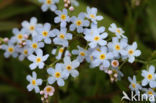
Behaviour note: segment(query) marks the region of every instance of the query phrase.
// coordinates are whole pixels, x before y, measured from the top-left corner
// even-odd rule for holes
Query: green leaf
[[[0,95],[2,93],[6,93],[10,92],[15,91],[15,88],[12,87],[7,85],[0,85],[0,92],[1,90]]]
[[[156,16],[156,10],[155,12],[156,8],[156,5],[155,7],[156,1],[155,0],[151,0],[149,3],[149,7],[147,8],[148,18],[150,29],[151,29],[153,38],[155,43],[156,43],[156,30],[155,27],[156,29],[156,24],[155,20]]]
[[[23,14],[26,13],[27,13],[34,10],[35,8],[35,6],[23,6],[25,7],[15,5],[13,6],[11,6],[7,8],[5,8],[1,10],[0,11],[0,15],[1,13],[0,18],[1,19],[5,19],[9,18],[13,16],[16,16],[23,13]]]
[[[17,22],[9,21],[0,21],[0,31],[9,30],[13,29],[11,28],[19,27],[19,24]]]
[[[38,0],[28,0],[28,1],[37,5],[41,5],[40,4]]]

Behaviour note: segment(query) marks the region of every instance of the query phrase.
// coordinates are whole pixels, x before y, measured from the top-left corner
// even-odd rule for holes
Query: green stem
[[[59,100],[58,102],[59,98],[59,96],[58,87],[56,83],[55,88],[55,92],[54,99],[54,103],[59,103]]]
[[[128,61],[126,61],[122,62],[123,63],[119,66],[119,70],[124,64]]]
[[[148,63],[145,61],[136,59],[135,61],[140,63],[144,64]]]
[[[54,65],[61,60],[57,60],[55,61],[51,64],[50,63],[49,67],[53,67],[53,65]]]

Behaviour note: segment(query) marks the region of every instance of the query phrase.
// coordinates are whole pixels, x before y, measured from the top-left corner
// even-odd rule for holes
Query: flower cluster
[[[148,97],[149,98],[154,98],[149,102],[154,102],[156,95],[156,90],[155,92],[156,84],[156,73],[155,68],[152,64],[148,69],[149,70],[142,70],[142,73],[141,74],[143,78],[144,79],[140,81],[142,82],[137,82],[136,77],[134,74],[133,78],[128,77],[128,79],[130,83],[129,88],[137,94],[141,92],[145,92],[143,93],[148,95]],[[147,97],[145,98],[144,99],[148,98]]]
[[[11,56],[18,57],[21,61],[26,58],[32,62],[29,66],[33,72],[31,77],[29,74],[26,79],[31,83],[27,87],[29,91],[35,90],[36,93],[39,93],[44,96],[41,100],[46,100],[48,96],[52,96],[54,92],[54,87],[50,86],[56,82],[58,86],[64,86],[65,84],[64,80],[68,79],[69,75],[75,78],[80,74],[77,68],[81,65],[81,63],[86,61],[90,64],[90,68],[99,67],[103,71],[109,75],[112,82],[115,81],[120,80],[123,74],[120,70],[120,63],[127,61],[130,63],[134,63],[136,57],[140,56],[141,54],[140,50],[137,50],[137,43],[133,42],[130,46],[128,43],[128,38],[124,35],[124,31],[115,24],[113,22],[108,29],[108,33],[104,26],[98,27],[98,22],[102,20],[104,16],[99,16],[97,13],[97,9],[93,7],[94,8],[87,7],[86,12],[82,12],[77,16],[72,16],[72,17],[68,15],[68,9],[58,10],[55,4],[59,2],[59,0],[38,0],[43,3],[42,9],[45,13],[49,7],[51,11],[55,12],[56,16],[53,21],[61,27],[59,28],[55,28],[49,23],[42,24],[37,22],[37,18],[33,17],[29,21],[22,21],[22,27],[20,30],[16,28],[12,30],[14,35],[6,42],[1,45],[1,49],[5,50],[4,56],[7,58]],[[47,85],[44,90],[40,92],[39,86],[42,85],[42,79],[37,79],[37,75],[35,71],[36,68],[42,69],[46,69],[47,71],[48,78],[45,80]],[[69,49],[73,42],[74,37],[80,37],[87,42],[84,47],[77,46],[74,50]],[[50,45],[53,44],[57,46],[57,48],[51,48],[52,51],[51,54],[43,54],[47,51],[42,50],[46,45]],[[57,60],[50,64],[46,63],[46,62],[52,53],[51,58],[55,57]],[[147,86],[147,82],[150,82],[150,86],[154,86],[153,83],[147,80],[144,80],[143,84]],[[109,37],[112,40],[108,40],[109,35],[111,31],[114,35]],[[148,72],[144,72],[145,78]],[[153,74],[150,75],[153,76]]]

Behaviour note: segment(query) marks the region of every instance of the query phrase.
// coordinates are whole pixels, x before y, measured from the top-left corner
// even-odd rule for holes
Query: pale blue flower
[[[55,66],[55,69],[51,68],[50,67],[47,71],[50,76],[49,75],[48,82],[50,84],[52,84],[57,81],[58,86],[64,86],[65,82],[64,84],[65,73],[64,75],[63,65],[59,63],[58,62]]]
[[[30,47],[26,45],[25,47],[21,48],[20,47],[18,51],[22,54],[19,55],[19,60],[22,61],[26,58],[24,57],[27,57],[33,53],[33,52],[30,48]]]
[[[26,34],[26,30],[24,29],[19,30],[18,28],[14,28],[12,31],[14,35],[11,39],[12,42],[14,43],[18,42],[16,43],[21,43],[24,39],[25,41],[24,35],[28,35]]]
[[[152,65],[150,66],[148,71],[144,70],[142,71],[142,75],[144,78],[142,81],[142,86],[146,86],[148,83],[151,88],[155,88],[156,86],[156,78],[155,67]]]
[[[44,12],[48,10],[49,8],[51,11],[55,11],[57,9],[56,4],[57,2],[58,4],[59,0],[40,0],[38,1],[44,4],[41,6],[42,11]]]
[[[2,50],[5,50],[4,56],[7,58],[9,58],[11,56],[15,58],[18,56],[17,47],[18,46],[16,46],[11,42],[9,41],[7,45],[5,44],[4,43],[1,47]]]
[[[97,16],[97,8],[92,7],[94,8],[87,7],[87,12],[86,17],[92,21],[93,23],[97,24],[97,21],[101,21],[103,18],[103,16]]]
[[[99,30],[96,28],[95,27],[95,31],[93,28],[90,32],[92,32],[92,35],[87,34],[87,36],[86,34],[84,38],[88,41],[90,42],[89,45],[91,48],[94,48],[98,45],[103,46],[107,44],[107,42],[108,41],[104,40],[108,35],[107,33],[102,30],[101,29]],[[99,32],[103,31],[102,33]],[[96,27],[98,26],[94,26]],[[92,31],[93,30],[93,33]]]
[[[70,30],[73,31],[74,31],[76,28],[78,33],[82,33],[84,31],[84,27],[88,27],[89,25],[89,21],[84,19],[85,18],[85,14],[84,13],[80,13],[77,18],[75,16],[71,17],[71,20],[72,24],[70,26]]]
[[[135,42],[134,41],[132,45],[128,45],[128,47],[126,48],[128,59],[129,62],[132,63],[135,61],[135,57],[137,57],[141,55],[141,51],[139,50],[137,50],[137,43]]]
[[[128,41],[127,41],[127,39],[121,39],[120,41],[117,37],[114,37],[112,38],[112,42],[110,42],[108,43],[108,47],[110,51],[113,53],[114,56],[116,57],[120,57],[120,55],[122,56],[126,56],[127,55],[127,51],[125,49],[127,47],[128,44],[127,44]],[[121,54],[119,55],[119,54]]]
[[[65,47],[68,47],[68,40],[71,40],[72,38],[72,34],[71,33],[67,33],[67,29],[65,28],[61,28],[60,32],[58,29],[54,29],[54,33],[58,36],[56,37],[55,37],[53,41],[55,43],[53,44],[61,45]]]
[[[35,38],[31,41],[32,40],[27,40],[26,43],[30,48],[34,53],[35,51],[44,47],[44,43],[39,41],[37,40],[39,39],[35,39],[38,37],[33,37]]]
[[[42,85],[42,79],[37,79],[37,75],[36,72],[33,72],[32,75],[33,76],[27,75],[26,79],[31,83],[27,86],[28,91],[32,91],[34,89],[36,93],[39,93],[40,91],[39,86]]]
[[[41,27],[41,24],[37,24],[37,18],[36,17],[32,17],[30,20],[30,22],[26,21],[23,21],[22,23],[22,27],[26,30],[27,34],[31,35],[29,34],[33,35],[31,36],[33,37],[37,35],[38,34],[36,30],[37,27]]]
[[[109,28],[109,32],[110,31],[113,33],[115,33],[116,37],[121,38],[121,37],[124,38],[128,38],[122,34],[124,34],[124,30],[123,32],[122,28],[118,28],[115,23],[112,23]]]
[[[93,62],[93,66],[96,67],[102,64],[104,67],[109,67],[110,65],[110,61],[109,60],[113,58],[113,54],[110,52],[108,52],[108,48],[104,46],[100,48],[100,51],[95,51],[94,50],[93,55],[95,58]]]
[[[87,56],[87,50],[84,49],[79,46],[77,46],[78,50],[72,50],[72,54],[77,55],[78,55],[77,58],[77,59],[80,63],[84,61],[84,60]]]
[[[84,29],[84,34],[87,35],[92,35],[96,33],[100,34],[104,32],[105,31],[105,27],[102,26],[98,28],[97,25],[97,24],[92,23],[91,26],[91,28],[87,29],[89,28]]]
[[[58,10],[55,11],[55,12],[58,16],[54,18],[54,22],[57,23],[61,23],[60,26],[62,27],[66,27],[68,21],[69,23],[70,19],[68,15],[67,9],[63,9],[63,11],[62,12]]]
[[[44,40],[44,41],[46,44],[50,44],[51,42],[51,38],[49,37],[54,37],[55,35],[52,30],[49,29],[51,29],[51,25],[48,23],[46,23],[42,26],[44,27],[37,28],[37,32],[41,35],[38,35],[38,39],[39,41]]]
[[[143,89],[142,88],[138,82],[137,84],[136,77],[134,74],[133,79],[129,77],[128,78],[128,79],[130,83],[129,88],[133,91],[135,91],[136,95],[139,91],[139,90]]]
[[[153,89],[149,88],[148,89],[144,88],[142,89],[145,93],[141,95],[147,95],[147,97],[145,96],[143,96],[143,99],[148,100],[152,103],[155,103],[156,93]]]
[[[63,63],[64,70],[66,77],[67,79],[71,73],[71,76],[75,78],[75,76],[76,78],[79,74],[78,70],[75,69],[81,64],[76,60],[72,61],[71,60],[69,56],[68,56],[64,57],[63,61],[64,59],[64,65]]]
[[[43,68],[45,64],[44,63],[47,59],[49,56],[49,54],[47,54],[43,56],[43,51],[40,49],[39,49],[35,52],[36,54],[36,56],[32,54],[33,55],[28,56],[28,59],[33,62],[33,63],[29,65],[30,69],[33,70],[38,67],[40,68],[38,69],[43,69]]]
[[[58,51],[57,53],[57,49],[53,49],[51,53],[54,55],[56,55],[56,59],[59,60],[60,60],[64,52],[64,47],[62,47],[58,49]]]

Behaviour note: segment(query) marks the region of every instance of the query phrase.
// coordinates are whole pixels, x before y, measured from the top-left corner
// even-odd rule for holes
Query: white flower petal
[[[57,80],[53,77],[49,77],[48,79],[48,83],[51,84],[52,84]]]
[[[38,93],[40,92],[40,90],[38,86],[35,86],[35,92]]]
[[[74,78],[78,76],[79,74],[80,73],[76,70],[72,70],[71,73],[72,77],[74,77]]]
[[[32,91],[33,87],[30,83],[27,87],[28,91]]]
[[[33,64],[29,65],[30,69],[33,70],[37,67],[37,64],[35,63],[31,63]]]
[[[147,79],[143,79],[145,80],[142,80],[142,86],[146,86],[148,84],[148,80]]]
[[[59,79],[58,78],[57,83],[59,86],[64,86],[64,84],[65,84],[63,79]]]

